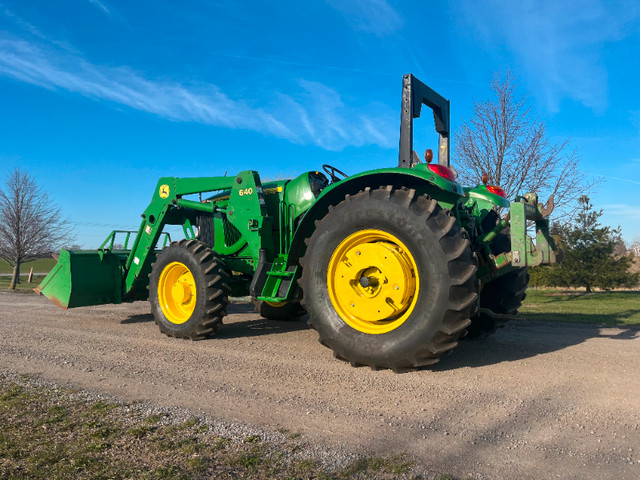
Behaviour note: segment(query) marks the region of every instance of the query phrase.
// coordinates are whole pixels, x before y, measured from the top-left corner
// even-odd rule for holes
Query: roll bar
[[[426,105],[432,109],[435,123],[435,129],[439,134],[438,163],[447,167],[450,165],[449,141],[450,125],[450,106],[449,101],[423,83],[411,74],[405,74],[403,78],[403,82],[399,152],[399,160],[398,167],[409,168],[413,165],[413,119],[420,116],[422,104]]]

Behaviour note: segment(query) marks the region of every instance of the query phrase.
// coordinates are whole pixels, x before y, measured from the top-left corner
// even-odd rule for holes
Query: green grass
[[[16,291],[25,292],[29,292],[36,288],[45,277],[46,276],[42,276],[34,275],[31,283],[27,282],[28,278],[28,275],[21,275],[21,282],[16,287]],[[10,291],[9,288],[11,280],[11,276],[0,276],[0,291]]]
[[[640,325],[640,291],[621,291],[599,292],[588,294],[582,292],[540,289],[529,289],[523,305],[518,312],[531,320],[570,322],[611,325]]]
[[[48,273],[52,269],[56,262],[53,258],[49,257],[45,258],[42,258],[21,264],[21,274],[28,274],[32,266],[34,269],[34,273]],[[0,273],[3,274],[8,273],[12,273],[13,269],[11,266],[4,261],[0,259]]]
[[[38,386],[27,378],[12,380],[0,374],[0,478],[24,479],[31,478],[60,478],[197,479],[307,479],[330,480],[367,479],[422,478],[412,474],[413,464],[402,456],[383,458],[362,458],[339,470],[327,470],[310,454],[298,455],[305,447],[286,438],[281,443],[271,444],[255,434],[234,440],[216,435],[209,425],[194,417],[177,424],[167,415],[149,415],[133,406],[85,400],[72,391]]]

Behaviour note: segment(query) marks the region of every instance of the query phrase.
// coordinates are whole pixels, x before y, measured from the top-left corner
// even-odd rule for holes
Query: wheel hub
[[[190,270],[183,264],[179,262],[172,262],[163,269],[160,276],[158,284],[158,296],[160,308],[167,319],[171,322],[177,324],[185,323],[191,316],[195,308],[197,298],[195,280]]]
[[[364,288],[370,287],[374,288],[378,286],[379,286],[379,282],[377,278],[374,276],[365,276],[363,275],[360,279],[359,281],[360,285]]]
[[[410,314],[417,300],[418,286],[417,268],[414,259],[404,244],[392,234],[379,230],[363,230],[347,237],[338,245],[329,263],[327,283],[331,300],[337,312],[346,323],[364,333],[383,333],[393,330],[403,323]]]

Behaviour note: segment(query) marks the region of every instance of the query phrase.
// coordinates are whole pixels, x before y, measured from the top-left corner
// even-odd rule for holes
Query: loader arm
[[[233,177],[214,177],[184,178],[164,177],[158,181],[150,203],[142,215],[142,221],[129,252],[123,251],[113,252],[107,240],[98,250],[61,250],[57,264],[35,290],[48,298],[63,309],[83,306],[123,302],[148,298],[148,276],[157,253],[156,247],[165,225],[182,225],[185,232],[191,228],[191,221],[198,212],[226,216],[227,220],[242,233],[252,265],[257,265],[261,252],[264,258],[272,258],[274,254],[271,219],[267,214],[259,174],[254,171],[244,171]],[[229,201],[222,206],[212,202],[203,202],[184,199],[182,196],[219,190],[229,191]]]
[[[139,283],[147,281],[143,277],[150,267],[150,251],[152,253],[166,224],[183,225],[185,217],[179,210],[189,209],[210,214],[221,212],[226,214],[228,221],[241,231],[248,243],[249,251],[256,265],[262,248],[269,256],[273,256],[273,245],[271,237],[271,220],[267,214],[259,174],[254,171],[244,171],[233,177],[210,177],[184,178],[164,177],[159,180],[150,203],[142,215],[142,221],[125,266],[124,291],[125,298],[134,294],[139,290]],[[221,190],[230,190],[230,197],[226,208],[219,208],[215,203],[194,201],[182,198],[181,196]]]

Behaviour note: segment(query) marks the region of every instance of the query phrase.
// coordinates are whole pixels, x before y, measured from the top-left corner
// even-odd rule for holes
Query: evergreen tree
[[[554,228],[555,237],[560,247],[564,252],[564,258],[561,263],[547,269],[535,269],[532,276],[536,284],[543,285],[573,287],[585,287],[588,294],[594,288],[610,289],[620,287],[633,287],[639,284],[640,278],[640,272],[631,273],[630,268],[633,262],[633,254],[616,254],[615,250],[621,241],[621,230],[602,225],[598,222],[603,210],[595,211],[587,196],[582,196],[579,200],[580,209],[575,223],[570,226],[558,226]]]

